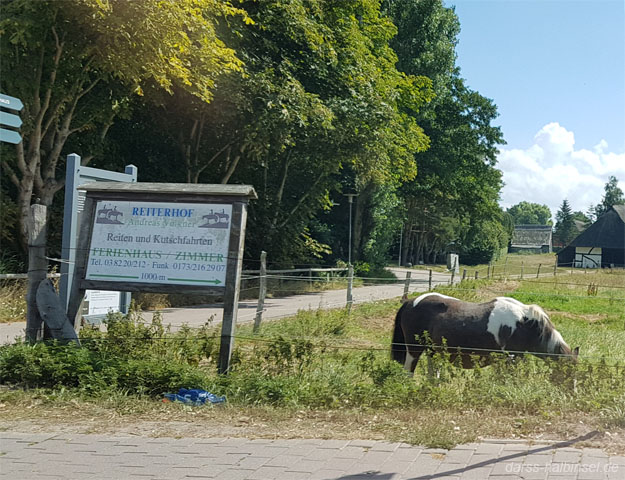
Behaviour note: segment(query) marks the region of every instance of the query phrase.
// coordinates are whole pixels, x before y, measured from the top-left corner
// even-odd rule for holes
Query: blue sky
[[[549,205],[554,215],[563,199],[567,198],[575,210],[585,211],[590,203],[599,203],[609,175],[615,175],[620,181],[619,186],[625,191],[625,2],[621,0],[445,0],[445,6],[454,6],[461,24],[457,63],[469,86],[495,102],[500,114],[494,123],[502,127],[507,144],[501,148],[499,167],[504,173],[505,186],[502,192],[502,206],[508,207],[523,200]]]

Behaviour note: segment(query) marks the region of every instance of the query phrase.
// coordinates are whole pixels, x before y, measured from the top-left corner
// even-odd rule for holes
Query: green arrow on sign
[[[11,127],[17,128],[21,127],[22,123],[21,118],[17,115],[12,114],[5,112],[0,112],[0,125],[3,125]]]
[[[213,280],[189,279],[183,278],[175,278],[169,277],[168,280],[179,281],[193,282],[204,283],[211,283],[217,285],[223,282],[217,279]]]
[[[1,141],[14,144],[19,144],[22,140],[21,136],[17,132],[0,128],[0,141]]]
[[[0,106],[9,109],[19,111],[23,110],[23,104],[21,100],[17,98],[8,95],[0,94]]]

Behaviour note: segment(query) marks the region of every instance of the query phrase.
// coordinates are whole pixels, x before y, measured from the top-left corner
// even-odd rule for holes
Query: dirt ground
[[[40,405],[35,402],[29,405],[15,405],[0,403],[0,431],[126,435],[154,437],[199,437],[296,438],[353,439],[387,440],[447,447],[488,438],[523,440],[531,442],[568,441],[587,436],[583,441],[574,445],[601,448],[611,453],[625,454],[625,428],[615,428],[608,431],[601,428],[601,418],[579,414],[574,417],[561,416],[547,420],[538,416],[520,416],[510,412],[459,411],[455,412],[433,410],[418,412],[393,409],[382,411],[335,410],[331,411],[305,410],[290,411],[266,408],[242,408],[229,406],[193,407],[176,404],[165,404],[155,401],[153,405],[140,408],[140,412],[122,412],[92,404],[72,401],[63,406]]]

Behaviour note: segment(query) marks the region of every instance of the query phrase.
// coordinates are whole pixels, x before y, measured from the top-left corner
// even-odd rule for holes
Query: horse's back
[[[492,347],[492,338],[487,333],[488,319],[494,305],[494,301],[483,303],[476,303],[466,302],[455,298],[437,294],[425,294],[415,300],[410,311],[404,315],[404,330],[411,330],[406,333],[407,337],[427,331],[433,343],[440,343],[444,337],[449,346]]]

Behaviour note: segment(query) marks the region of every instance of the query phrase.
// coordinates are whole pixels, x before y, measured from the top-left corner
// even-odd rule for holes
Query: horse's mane
[[[540,330],[540,338],[549,340],[555,328],[553,324],[544,310],[540,306],[536,305],[527,305],[527,316],[528,320],[532,320],[536,321],[538,326]]]

